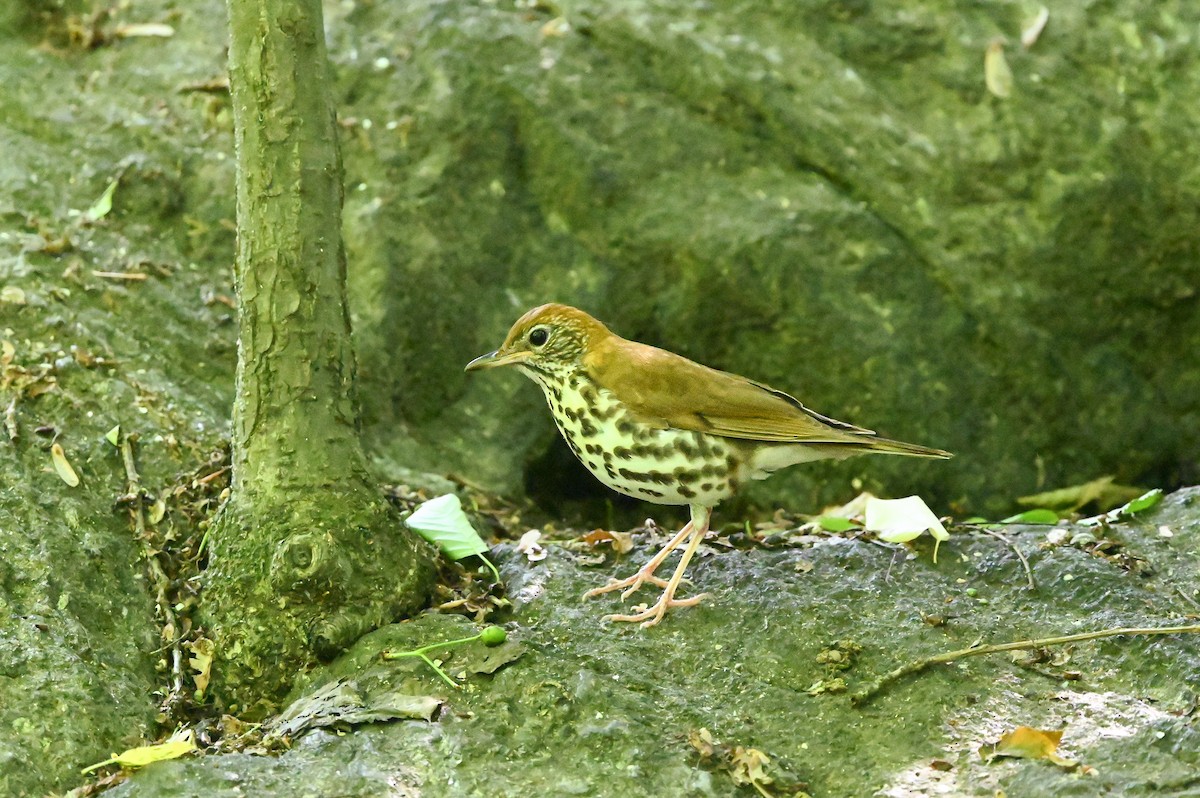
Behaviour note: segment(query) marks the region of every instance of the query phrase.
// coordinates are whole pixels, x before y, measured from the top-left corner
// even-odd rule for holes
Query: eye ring
[[[539,326],[530,331],[528,338],[529,343],[535,348],[539,348],[547,342],[549,338],[549,329]]]

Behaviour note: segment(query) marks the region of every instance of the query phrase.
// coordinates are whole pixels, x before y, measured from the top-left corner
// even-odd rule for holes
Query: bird
[[[655,504],[689,506],[691,520],[633,575],[586,592],[588,598],[621,589],[623,601],[647,583],[663,589],[659,601],[639,612],[607,615],[602,620],[655,626],[670,609],[697,605],[708,594],[676,598],[688,564],[707,535],[714,506],[735,494],[740,486],[794,464],[873,453],[933,458],[951,458],[947,451],[880,437],[873,431],[819,414],[785,392],[735,374],[713,369],[666,350],[620,337],[586,312],[564,304],[550,303],[529,310],[514,323],[500,347],[467,363],[466,372],[512,366],[541,386],[557,428],[574,454],[600,482],[620,493]],[[688,541],[671,579],[659,578],[655,572],[684,541]]]

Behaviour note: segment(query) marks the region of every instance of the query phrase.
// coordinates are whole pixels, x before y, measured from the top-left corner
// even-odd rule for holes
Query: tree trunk
[[[253,717],[267,711],[314,658],[331,657],[359,635],[424,605],[432,575],[428,548],[407,533],[370,478],[358,435],[354,361],[345,291],[345,256],[341,236],[342,174],[319,0],[229,0],[231,43],[229,57],[236,140],[238,249],[236,269],[239,327],[239,352],[232,435],[233,493],[215,523],[206,600],[209,625],[217,644],[217,697],[229,710]]]

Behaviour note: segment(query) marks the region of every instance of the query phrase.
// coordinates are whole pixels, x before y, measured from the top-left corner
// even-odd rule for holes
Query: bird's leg
[[[658,601],[651,607],[642,612],[632,615],[605,615],[604,620],[618,622],[641,622],[644,627],[656,625],[670,608],[692,606],[700,602],[707,594],[703,594],[683,600],[673,598],[683,576],[686,568],[708,531],[711,509],[692,504],[692,521],[685,529],[691,528],[691,539],[671,579],[665,586],[664,592]]]
[[[619,589],[626,588],[622,593],[622,599],[626,598],[641,587],[646,582],[665,588],[669,582],[653,574],[669,555],[687,536],[693,528],[693,522],[689,521],[680,532],[665,545],[656,555],[634,574],[627,578],[619,580],[612,580],[607,585],[587,591],[583,597],[588,598]]]

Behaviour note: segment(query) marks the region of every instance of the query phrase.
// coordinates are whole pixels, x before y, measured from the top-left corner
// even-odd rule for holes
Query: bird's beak
[[[467,372],[517,364],[527,359],[533,354],[528,351],[517,351],[503,354],[499,350],[480,356],[471,361],[465,368]]]

